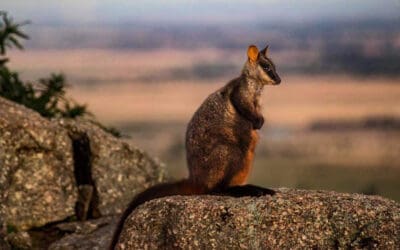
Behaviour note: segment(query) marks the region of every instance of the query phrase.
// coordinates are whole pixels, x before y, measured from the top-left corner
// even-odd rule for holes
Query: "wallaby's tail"
[[[147,201],[158,198],[175,195],[189,195],[202,194],[205,192],[199,188],[192,185],[186,180],[176,182],[159,184],[149,188],[144,191],[140,193],[133,199],[124,212],[121,217],[114,232],[114,234],[110,246],[109,250],[114,250],[118,242],[120,234],[122,231],[125,221],[135,208]]]

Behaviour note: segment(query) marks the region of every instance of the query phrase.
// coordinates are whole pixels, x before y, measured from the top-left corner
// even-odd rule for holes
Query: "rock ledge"
[[[325,191],[312,191],[284,189],[279,189],[278,193],[272,197],[266,196],[257,198],[249,197],[237,198],[218,196],[182,196],[168,197],[147,202],[134,211],[126,222],[119,243],[119,249],[187,249],[191,248],[206,249],[279,249],[306,248],[326,249],[337,248],[369,248],[394,249],[400,245],[400,204],[393,201],[376,196],[368,196],[357,194],[347,194]]]

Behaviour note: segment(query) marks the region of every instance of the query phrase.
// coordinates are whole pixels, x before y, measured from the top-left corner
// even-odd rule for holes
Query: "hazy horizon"
[[[376,18],[381,19],[396,19],[400,17],[400,1],[392,0],[388,1],[358,0],[349,1],[341,0],[333,0],[321,1],[309,0],[298,2],[288,0],[284,1],[271,0],[267,1],[180,1],[163,1],[159,0],[150,2],[142,1],[129,2],[121,0],[113,1],[109,0],[97,1],[79,1],[57,2],[46,0],[31,2],[19,0],[3,1],[1,9],[9,12],[17,19],[28,19],[37,24],[118,24],[138,22],[189,23],[216,24],[235,24],[239,22],[305,22],[327,20],[347,20]]]

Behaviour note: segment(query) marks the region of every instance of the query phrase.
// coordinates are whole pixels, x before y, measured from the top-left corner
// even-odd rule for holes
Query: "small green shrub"
[[[57,117],[74,118],[86,116],[93,117],[87,109],[86,105],[79,104],[70,98],[66,98],[66,90],[67,86],[65,76],[62,74],[51,73],[48,77],[40,79],[34,83],[21,80],[18,72],[13,71],[6,66],[10,59],[6,57],[7,50],[12,48],[23,49],[21,41],[29,39],[28,35],[21,31],[21,27],[30,22],[15,23],[11,17],[4,11],[0,11],[0,96],[23,105],[38,112],[43,116],[49,118]],[[96,123],[106,131],[114,135],[119,137],[120,133],[116,129],[107,127],[92,119],[92,122]]]
[[[21,31],[21,26],[28,23],[14,23],[12,19],[8,16],[6,12],[0,12],[0,56],[0,96],[21,104],[38,112],[43,116],[48,118],[55,117],[63,117],[74,118],[88,114],[86,106],[78,104],[65,96],[66,83],[64,75],[60,74],[52,74],[46,78],[39,79],[37,83],[25,82],[20,79],[19,73],[11,70],[7,66],[8,58],[6,58],[6,53],[8,48],[14,48],[23,49],[20,39],[30,39],[26,34]]]

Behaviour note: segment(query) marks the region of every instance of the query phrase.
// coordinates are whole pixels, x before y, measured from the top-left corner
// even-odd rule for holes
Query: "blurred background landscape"
[[[51,72],[65,73],[70,86],[69,95],[79,102],[84,103],[101,122],[119,129],[126,140],[166,163],[171,175],[177,178],[186,176],[184,137],[186,125],[194,111],[208,95],[238,75],[246,59],[246,47],[252,43],[261,47],[270,44],[270,54],[282,79],[281,85],[265,88],[263,95],[263,110],[266,122],[260,133],[261,137],[250,182],[269,187],[287,187],[311,189],[322,189],[380,195],[400,201],[400,1],[342,0],[314,1],[166,1],[80,1],[56,2],[43,0],[32,2],[18,1],[2,1],[1,8],[7,11],[17,20],[31,20],[31,24],[23,27],[31,39],[24,43],[26,51],[12,51],[10,65],[21,73],[25,80],[37,79]]]

